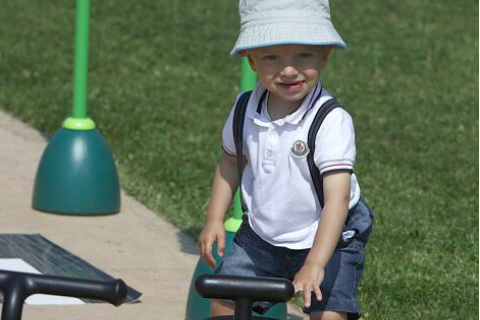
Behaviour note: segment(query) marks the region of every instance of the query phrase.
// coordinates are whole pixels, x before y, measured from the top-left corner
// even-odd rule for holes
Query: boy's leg
[[[230,275],[252,277],[278,277],[285,273],[284,268],[285,261],[282,254],[284,250],[275,247],[267,243],[252,231],[245,218],[243,223],[237,232],[233,241],[231,250],[227,253],[221,264],[216,267],[214,274],[221,275]],[[211,303],[211,315],[233,314],[234,306],[233,301],[225,300],[217,300]],[[261,313],[269,309],[273,303],[256,301],[252,307],[256,312]]]
[[[347,314],[343,312],[324,311],[326,312],[312,312],[310,315],[310,320],[347,320]]]
[[[325,277],[320,287],[323,297],[322,301],[317,301],[314,293],[312,293],[311,307],[303,310],[311,315],[310,319],[333,320],[357,320],[360,316],[360,310],[356,302],[356,295],[358,284],[360,280],[364,265],[364,248],[365,244],[356,240],[352,240],[344,246],[337,247],[325,269]],[[304,265],[302,259],[298,259],[296,265],[298,270]],[[300,254],[298,258],[303,258]]]
[[[233,315],[234,313],[234,305],[232,304],[225,303],[224,301],[215,299],[212,299],[210,305],[210,315],[212,316],[216,316]]]
[[[340,239],[339,243],[330,260],[325,269],[325,276],[321,286],[323,301],[317,301],[315,295],[312,293],[312,306],[304,311],[311,314],[311,319],[320,319],[324,320],[343,319],[355,320],[359,318],[361,313],[359,306],[356,302],[357,298],[357,290],[364,269],[365,249],[371,230],[371,224],[373,216],[370,210],[363,200],[360,200],[358,205],[351,209],[350,216],[357,218],[366,216],[369,220],[369,225],[366,230],[353,239],[345,240]],[[298,267],[303,266],[303,262]]]

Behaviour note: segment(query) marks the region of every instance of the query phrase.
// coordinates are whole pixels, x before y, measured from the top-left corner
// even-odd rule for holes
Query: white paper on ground
[[[36,294],[29,297],[25,301],[25,303],[33,305],[71,305],[86,304],[81,300],[76,298],[59,296],[39,294]],[[35,274],[41,274],[40,272],[22,259],[4,259],[0,258],[0,270],[20,272]]]

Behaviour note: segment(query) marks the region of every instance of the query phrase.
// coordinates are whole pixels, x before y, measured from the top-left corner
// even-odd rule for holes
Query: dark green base
[[[70,215],[104,215],[117,213],[120,209],[120,190],[117,172],[111,152],[106,142],[97,130],[71,130],[61,128],[50,141],[45,150],[39,165],[35,181],[32,208],[45,212]]]
[[[203,320],[235,320],[234,316],[215,316],[217,317],[213,317]],[[258,317],[252,317],[252,320],[279,320],[277,319],[272,318]]]
[[[210,318],[210,300],[202,297],[198,295],[194,287],[194,283],[199,276],[205,274],[212,274],[212,270],[205,264],[200,257],[193,275],[190,287],[186,310],[186,320],[204,320]],[[264,318],[272,318],[282,320],[287,319],[287,309],[285,303],[278,303],[268,311],[268,312],[261,316],[253,312],[252,314],[257,317]],[[226,247],[225,254],[231,249],[233,238],[236,233],[230,232],[226,232]],[[221,260],[216,254],[216,246],[214,246],[213,253],[218,264]]]

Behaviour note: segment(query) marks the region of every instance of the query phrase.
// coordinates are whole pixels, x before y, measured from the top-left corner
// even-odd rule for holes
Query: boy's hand
[[[207,222],[200,235],[198,241],[200,253],[201,256],[209,267],[212,268],[215,266],[216,262],[212,254],[212,247],[214,242],[217,242],[217,252],[218,256],[222,257],[224,253],[225,249],[225,230],[222,221],[216,221],[214,222]]]
[[[322,295],[320,289],[320,284],[322,283],[324,276],[324,269],[316,264],[306,262],[305,264],[295,276],[293,283],[295,289],[295,293],[303,292],[304,298],[304,307],[306,308],[310,307],[311,303],[311,292],[314,291],[318,301],[322,301]]]

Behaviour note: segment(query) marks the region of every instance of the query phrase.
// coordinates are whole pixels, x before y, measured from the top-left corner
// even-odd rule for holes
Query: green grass
[[[349,46],[345,52],[334,52],[323,79],[325,85],[353,115],[356,127],[358,156],[356,169],[365,197],[375,210],[375,227],[367,252],[367,265],[359,298],[367,319],[477,319],[478,310],[478,3],[471,1],[386,0],[366,1],[345,0],[332,3],[334,22]],[[221,151],[220,131],[239,88],[240,64],[227,56],[236,38],[238,21],[235,1],[116,1],[107,0],[92,2],[89,100],[89,113],[110,145],[118,162],[122,186],[132,195],[193,236],[199,233],[208,200],[211,176]],[[53,134],[71,110],[74,21],[74,3],[57,0],[45,1],[7,0],[0,11],[0,107],[16,115],[48,135]]]

